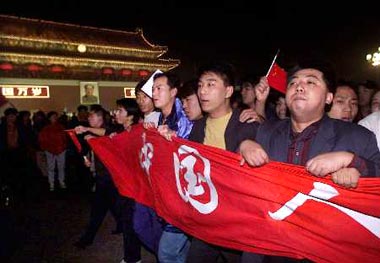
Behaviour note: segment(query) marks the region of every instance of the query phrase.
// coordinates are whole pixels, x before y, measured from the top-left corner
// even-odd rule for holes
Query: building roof
[[[118,70],[125,68],[129,68],[133,70],[145,70],[152,71],[158,68],[165,71],[177,67],[181,61],[174,59],[161,59],[160,57],[169,50],[166,46],[153,45],[144,37],[142,29],[138,29],[134,32],[107,29],[41,20],[4,15],[0,15],[0,48],[6,52],[0,52],[0,62],[8,62],[19,66],[24,64],[26,65],[35,63],[43,66],[60,65],[71,68],[78,72],[84,69],[89,72],[93,69],[101,69],[105,67],[112,68]]]

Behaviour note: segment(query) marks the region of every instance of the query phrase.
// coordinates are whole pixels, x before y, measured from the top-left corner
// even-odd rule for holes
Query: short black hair
[[[197,94],[198,86],[198,80],[196,79],[192,79],[187,81],[179,88],[178,95],[178,96],[180,99],[184,99],[194,94]]]
[[[167,82],[170,88],[171,89],[175,88],[179,88],[181,84],[180,78],[176,74],[169,72],[166,72],[162,73],[156,73],[158,74],[154,75],[153,80],[155,80],[161,77],[165,77],[167,78]]]
[[[97,114],[98,115],[103,117],[103,119],[105,118],[107,111],[99,104],[93,104],[91,105],[90,106],[90,111],[91,111]]]
[[[138,92],[142,92],[146,93],[142,90],[142,88],[145,84],[145,83],[148,81],[144,79],[140,81],[139,81],[135,87],[135,94],[137,94]]]
[[[205,64],[199,68],[198,73],[198,78],[200,78],[203,74],[207,72],[211,72],[221,77],[223,81],[225,86],[235,86],[235,69],[233,65],[229,63],[221,61],[216,61],[218,62],[213,62],[206,64]]]
[[[325,82],[328,89],[331,93],[335,94],[336,86],[336,75],[334,65],[330,62],[328,60],[315,58],[306,58],[308,59],[303,59],[299,60],[297,64],[291,68],[288,72],[288,77],[287,81],[289,84],[289,82],[293,77],[295,73],[303,69],[315,69],[321,72],[322,74],[323,79]]]
[[[54,111],[49,111],[47,115],[47,118],[50,122],[50,117],[54,115],[56,115],[58,118],[58,112]]]
[[[132,115],[133,117],[133,124],[134,124],[138,123],[140,116],[140,111],[137,103],[135,99],[129,98],[121,98],[116,101],[117,106],[119,106],[123,108],[127,111],[129,117],[129,115]]]
[[[82,111],[86,111],[87,112],[88,111],[88,107],[85,105],[80,105],[77,107],[77,110],[78,112]]]
[[[13,115],[18,115],[18,110],[16,108],[10,107],[12,108],[7,108],[4,112],[4,116],[7,116],[12,114]]]

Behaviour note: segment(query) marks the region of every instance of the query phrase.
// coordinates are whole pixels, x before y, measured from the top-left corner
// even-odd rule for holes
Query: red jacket
[[[40,131],[38,141],[39,139],[40,148],[53,154],[59,154],[66,150],[67,146],[67,136],[63,126],[61,124],[57,123],[55,124],[50,124],[46,126]]]

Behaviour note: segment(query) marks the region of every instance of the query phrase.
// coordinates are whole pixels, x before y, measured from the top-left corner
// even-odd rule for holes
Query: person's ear
[[[171,97],[176,97],[178,92],[178,89],[176,88],[172,88],[171,90],[170,88],[170,93]]]
[[[231,86],[227,86],[226,89],[226,93],[225,98],[230,98],[232,96],[234,89],[234,87],[230,85]]]
[[[333,100],[333,94],[334,93],[328,92],[326,96],[325,104],[326,103],[327,104],[331,104]]]

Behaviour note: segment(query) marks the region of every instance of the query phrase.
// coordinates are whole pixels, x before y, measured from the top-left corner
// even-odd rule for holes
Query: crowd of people
[[[139,82],[135,89],[136,99],[118,99],[115,104],[117,108],[114,112],[106,111],[101,105],[79,106],[77,115],[70,120],[54,111],[32,113],[11,108],[6,109],[0,125],[1,164],[3,169],[1,180],[7,182],[17,195],[23,195],[35,176],[47,177],[48,191],[64,190],[74,184],[68,184],[66,174],[73,170],[78,177],[75,183],[95,193],[88,225],[80,239],[74,245],[81,250],[91,245],[108,211],[115,215],[115,233],[123,233],[124,255],[122,262],[141,262],[141,245],[155,254],[158,262],[289,262],[293,260],[239,251],[211,244],[187,234],[158,216],[154,210],[119,194],[107,169],[86,145],[85,141],[97,136],[112,136],[116,133],[133,129],[134,124],[143,122],[146,127],[156,127],[159,133],[169,140],[174,136],[241,154],[244,162],[252,166],[263,166],[271,160],[305,166],[311,176],[323,177],[331,173],[334,183],[349,188],[356,188],[361,177],[380,177],[380,89],[374,81],[368,81],[357,84],[347,81],[336,82],[336,76],[330,64],[306,59],[289,70],[286,95],[271,89],[265,76],[241,81],[240,90],[236,85],[237,81],[232,65],[224,63],[212,63],[201,67],[196,78],[182,83],[177,75],[167,72],[153,75],[152,98],[142,90],[145,81]],[[79,153],[65,133],[65,129],[75,129],[84,148]]]

